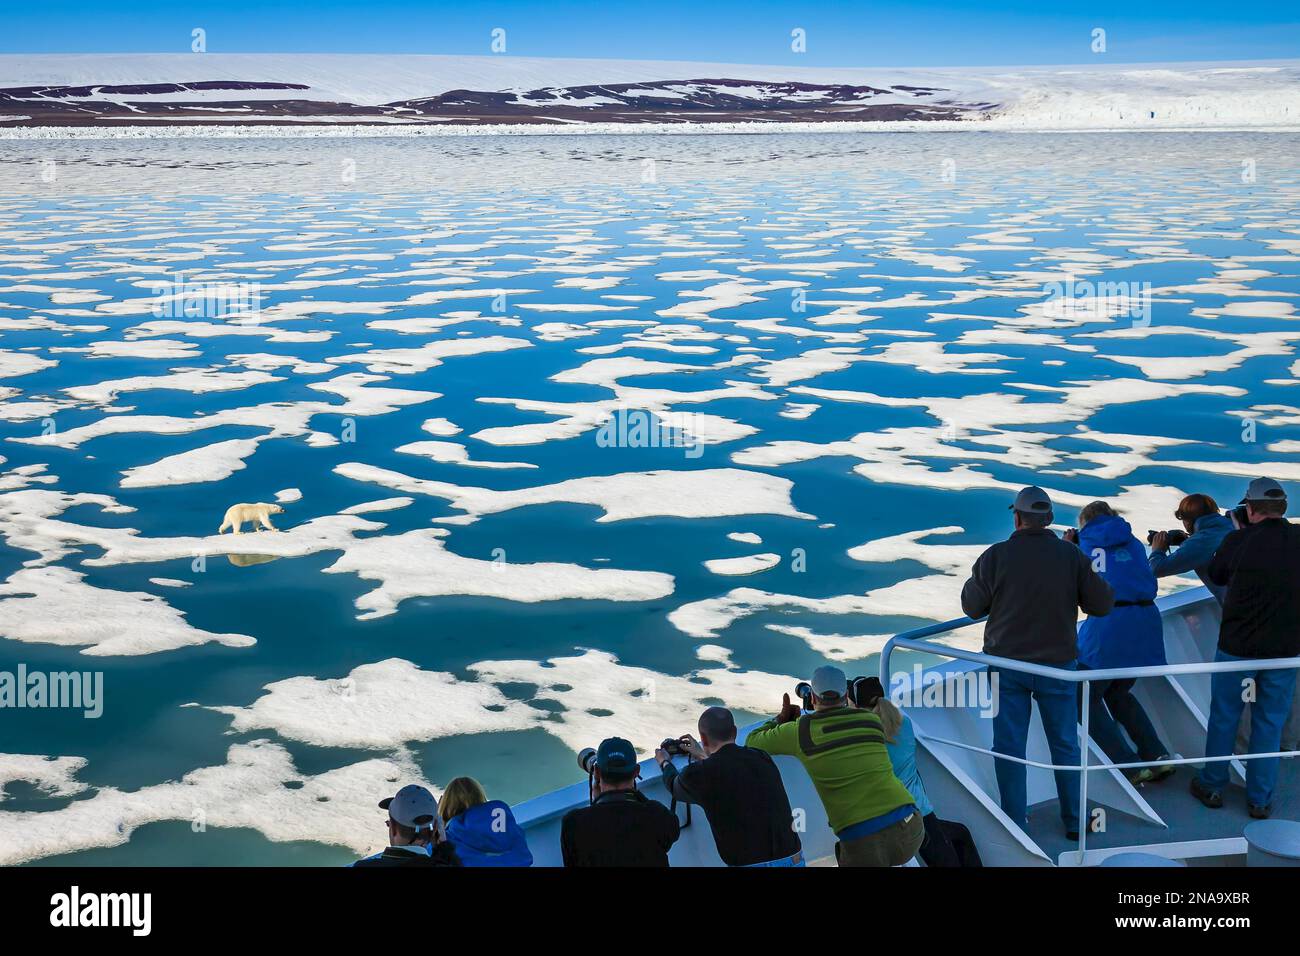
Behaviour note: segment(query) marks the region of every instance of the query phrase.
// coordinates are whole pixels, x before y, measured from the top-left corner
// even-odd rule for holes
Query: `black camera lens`
[[[884,694],[883,687],[878,677],[856,677],[849,681],[848,688],[848,695],[850,699],[856,706],[864,708],[872,707]]]

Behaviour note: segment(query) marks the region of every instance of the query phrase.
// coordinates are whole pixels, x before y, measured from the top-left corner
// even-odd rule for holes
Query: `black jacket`
[[[435,846],[431,855],[422,847],[418,850],[389,846],[382,852],[355,862],[352,867],[432,867],[463,866],[452,844],[444,842]]]
[[[961,594],[962,610],[973,619],[988,615],[984,633],[984,653],[1021,661],[1048,664],[1063,664],[1077,659],[1077,626],[1079,609],[1092,616],[1108,615],[1115,601],[1112,589],[1093,569],[1089,557],[1080,548],[1057,537],[1050,529],[1018,529],[1009,538],[988,548],[976,561]]]
[[[1232,532],[1225,537],[1210,563],[1207,574],[1214,584],[1226,586],[1218,648],[1232,656],[1256,658],[1280,658],[1300,655],[1300,526],[1280,518],[1266,520]]]
[[[592,805],[570,811],[563,819],[561,829],[561,846],[564,865],[569,867],[669,867],[668,852],[680,835],[680,825],[676,816],[663,804],[650,800],[637,790],[607,792],[600,795]]]
[[[728,866],[747,866],[791,856],[801,849],[800,841],[793,828],[791,807],[779,771],[770,755],[758,749],[739,746],[733,743],[725,745],[704,761],[690,763],[680,772],[670,764],[664,766],[664,781],[671,795],[680,801],[699,804],[708,819],[720,857]]]

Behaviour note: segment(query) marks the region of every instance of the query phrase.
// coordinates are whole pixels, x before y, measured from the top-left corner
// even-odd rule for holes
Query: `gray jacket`
[[[984,636],[984,653],[1033,663],[1062,664],[1076,660],[1078,610],[1097,617],[1109,614],[1115,599],[1111,587],[1093,570],[1090,561],[1078,547],[1057,537],[1050,529],[1020,529],[1006,540],[991,546],[977,559],[962,592],[962,608],[972,619],[988,615]]]

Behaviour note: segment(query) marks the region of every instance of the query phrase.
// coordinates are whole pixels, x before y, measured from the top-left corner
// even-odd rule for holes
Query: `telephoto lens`
[[[597,752],[594,748],[589,747],[580,751],[577,757],[578,764],[583,771],[590,775],[594,772]]]
[[[805,710],[812,710],[812,691],[811,684],[807,682],[801,682],[796,685],[795,692],[796,696],[802,701],[802,705]]]

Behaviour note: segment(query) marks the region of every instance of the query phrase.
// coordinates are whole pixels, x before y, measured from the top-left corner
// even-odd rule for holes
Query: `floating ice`
[[[194,627],[185,621],[184,615],[153,594],[93,587],[84,582],[84,575],[67,568],[53,566],[18,570],[0,588],[0,637],[25,642],[84,648],[81,653],[94,656],[145,655],[213,642],[233,647],[249,647],[256,641],[247,635],[211,633]]]
[[[773,553],[763,553],[738,557],[707,560],[704,563],[706,568],[714,574],[726,576],[741,576],[753,574],[768,570],[779,565],[781,559],[780,555]]]
[[[346,462],[333,469],[343,476],[380,485],[402,492],[443,498],[472,518],[530,505],[563,502],[593,505],[605,512],[596,520],[603,522],[658,516],[697,518],[755,514],[771,514],[799,518],[812,517],[796,510],[789,496],[794,484],[785,478],[737,469],[714,469],[637,472],[577,478],[553,484],[507,491],[462,486],[419,478],[357,462]]]

